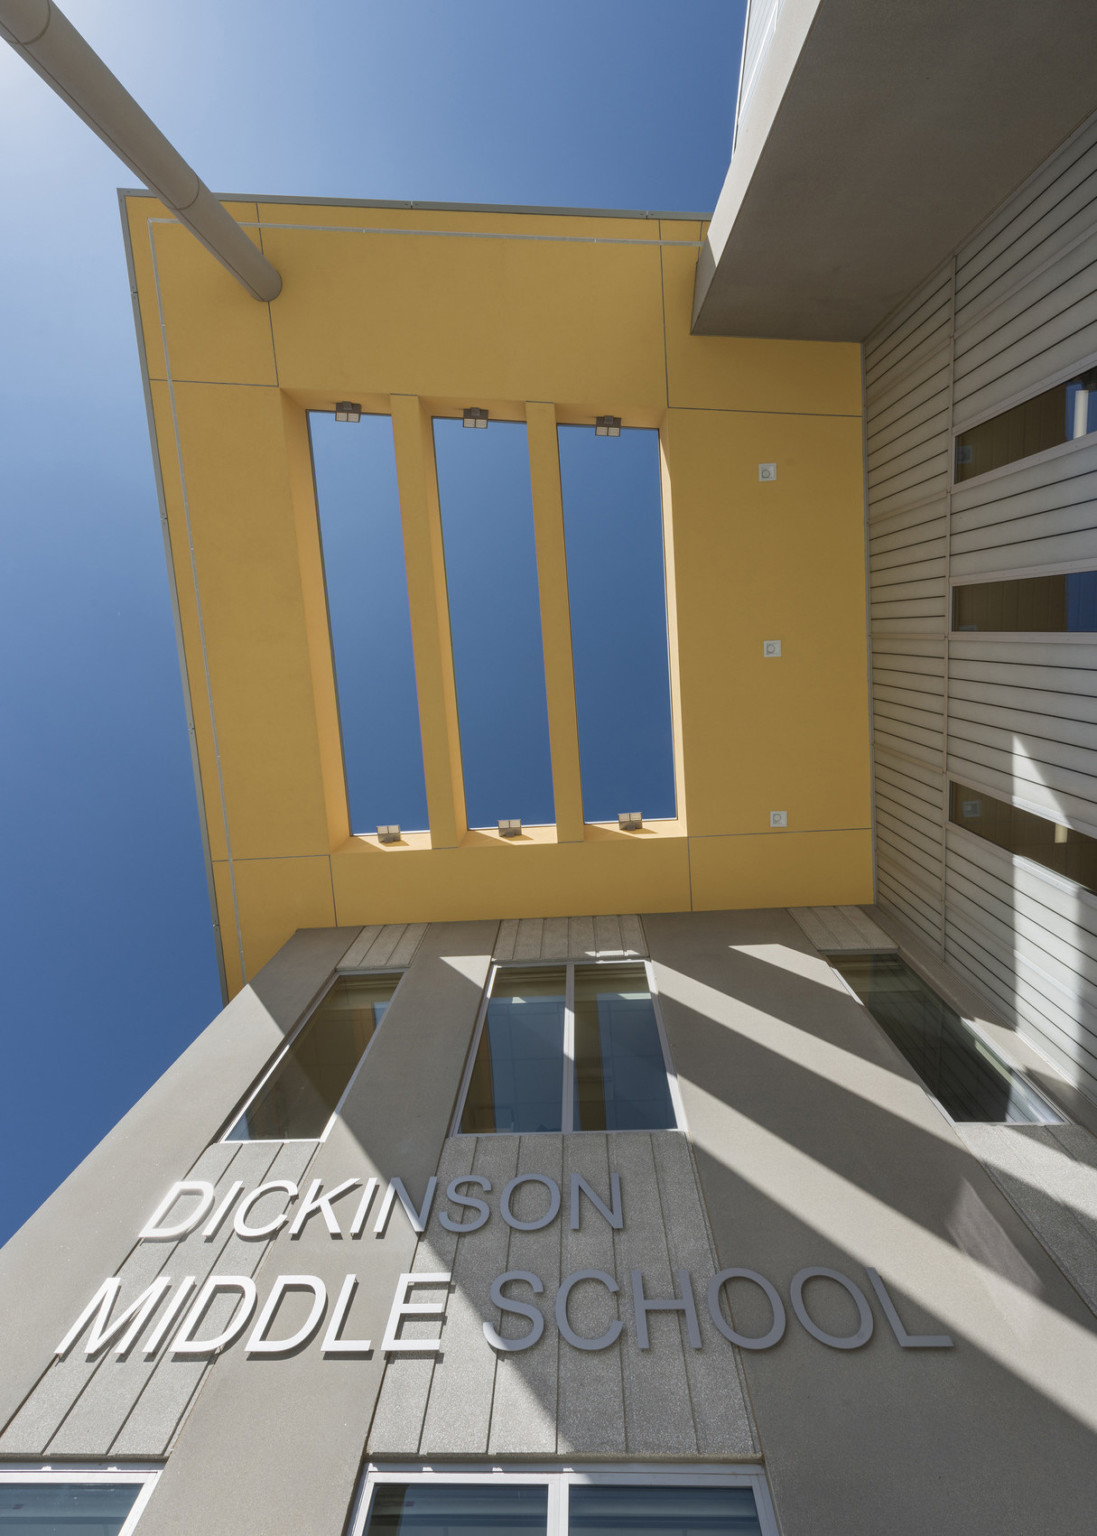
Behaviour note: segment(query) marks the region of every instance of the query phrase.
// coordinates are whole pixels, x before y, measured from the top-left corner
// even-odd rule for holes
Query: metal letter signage
[[[323,1358],[369,1357],[374,1351],[370,1339],[356,1337],[351,1315],[360,1275],[347,1273],[332,1305],[323,1279],[307,1274],[274,1274],[261,1304],[254,1278],[240,1274],[185,1275],[177,1282],[165,1274],[122,1305],[122,1278],[107,1278],[54,1351],[65,1357],[82,1337],[89,1358],[111,1348],[124,1357],[149,1326],[141,1353],[150,1360],[166,1347],[171,1357],[210,1358],[233,1346],[256,1316],[243,1351],[246,1359],[284,1359],[312,1346],[324,1327],[319,1348]],[[314,1178],[305,1195],[292,1180],[274,1179],[250,1189],[235,1179],[218,1201],[215,1185],[201,1178],[175,1182],[139,1233],[139,1241],[180,1242],[201,1229],[202,1242],[211,1240],[232,1215],[232,1232],[245,1242],[297,1241],[305,1231],[340,1242],[362,1241],[381,1181],[373,1177],[328,1184]],[[551,1320],[567,1346],[587,1354],[611,1348],[627,1331],[618,1278],[604,1270],[587,1268],[567,1274],[543,1306],[513,1293],[519,1285],[533,1298],[545,1296],[546,1282],[530,1270],[509,1270],[492,1280],[483,1303],[496,1309],[499,1323],[483,1320],[485,1344],[503,1355],[536,1347]],[[826,1348],[847,1351],[863,1348],[874,1336],[874,1315],[866,1294],[851,1277],[825,1266],[806,1266],[792,1276],[787,1288],[792,1313],[805,1332]],[[759,1352],[775,1347],[786,1335],[788,1315],[779,1288],[755,1269],[730,1266],[707,1279],[707,1314],[718,1335],[736,1348]],[[415,1288],[450,1289],[452,1273],[413,1271],[401,1275],[392,1299],[381,1347],[383,1353],[441,1354],[447,1299],[415,1300]],[[629,1276],[632,1321],[627,1330],[637,1350],[650,1350],[649,1313],[670,1313],[677,1333],[695,1351],[705,1346],[690,1270],[674,1268],[673,1295],[648,1294],[642,1268],[632,1267]],[[505,1225],[519,1232],[541,1231],[563,1217],[560,1183],[546,1175],[525,1172],[509,1180],[498,1194],[497,1211]],[[486,1227],[492,1217],[492,1182],[481,1175],[466,1174],[449,1181],[436,1220],[445,1231],[465,1239]],[[607,1199],[582,1175],[570,1175],[566,1221],[573,1232],[584,1222],[603,1222],[613,1231],[624,1230],[624,1199],[619,1175],[610,1171]],[[437,1176],[429,1177],[418,1205],[400,1177],[388,1178],[371,1232],[382,1240],[397,1209],[417,1236],[426,1231],[438,1190]],[[827,1280],[845,1291],[856,1310],[857,1328],[850,1334],[829,1334],[809,1311],[805,1291],[810,1282]],[[949,1335],[909,1333],[878,1270],[867,1266],[864,1273],[896,1343],[903,1350],[953,1348]],[[746,1334],[734,1325],[728,1288],[736,1280],[761,1289],[771,1312],[771,1326],[761,1334]],[[571,1293],[581,1283],[599,1286],[609,1324],[598,1337],[576,1331],[567,1312]],[[277,1319],[285,1297],[296,1290],[312,1297],[304,1320],[289,1335],[279,1336]],[[427,1337],[402,1337],[404,1320],[436,1318],[438,1331]],[[530,1218],[516,1216],[512,1203],[520,1189],[538,1185]],[[505,1317],[525,1320],[525,1332],[500,1332]],[[336,1209],[334,1203],[362,1189],[348,1225],[349,1203]]]

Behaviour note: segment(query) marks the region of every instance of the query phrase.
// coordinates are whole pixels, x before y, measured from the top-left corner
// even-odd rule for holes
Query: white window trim
[[[574,1071],[574,973],[576,966],[632,967],[643,965],[654,1016],[676,1125],[665,1129],[687,1133],[687,1124],[677,1077],[670,1054],[652,961],[643,957],[600,959],[584,956],[562,960],[493,962],[481,1003],[449,1133],[451,1137],[483,1135],[603,1135],[634,1134],[628,1131],[583,1131],[572,1127]],[[502,971],[545,970],[561,966],[566,968],[565,996],[563,1093],[561,1131],[543,1132],[463,1132],[461,1125],[467,1095],[480,1046],[496,976]]]
[[[896,954],[925,985],[960,1018],[961,1022],[978,1041],[1003,1065],[1021,1080],[1028,1091],[1048,1110],[1050,1118],[1041,1124],[1067,1124],[1071,1123],[1058,1105],[1033,1083],[1028,1073],[999,1046],[976,1019],[962,1012],[947,998],[907,953],[901,949],[885,953]],[[1009,1125],[1007,1121],[956,1121],[906,1057],[833,961],[840,958],[852,958],[864,954],[880,958],[880,951],[847,951],[844,956],[834,951],[825,957],[840,985],[863,1010],[873,1025],[900,1057],[930,1101],[951,1126],[974,1124]]]
[[[547,1485],[548,1493],[546,1536],[568,1536],[568,1494],[573,1485],[748,1487],[753,1491],[762,1536],[780,1536],[763,1467],[757,1464],[725,1465],[695,1464],[594,1463],[587,1465],[564,1464],[553,1467],[491,1464],[442,1466],[404,1465],[392,1462],[369,1462],[364,1470],[346,1536],[364,1536],[373,1490],[383,1483],[490,1484],[503,1482]]]
[[[9,1464],[0,1469],[0,1485],[24,1484],[29,1486],[48,1484],[108,1484],[131,1483],[142,1485],[131,1511],[119,1531],[119,1536],[131,1536],[155,1489],[160,1473],[160,1468],[97,1464],[93,1467],[50,1463],[33,1464]]]
[[[365,977],[399,977],[386,1009],[386,1018],[407,972],[406,967],[382,968],[336,971],[307,1009],[267,1068],[230,1115],[215,1143],[236,1146],[255,1144],[275,1146],[294,1145],[319,1145],[326,1141],[384,1024],[378,1025],[353,1071],[324,1129],[318,1137],[229,1139],[229,1134],[254,1101],[277,1070],[300,1034],[306,1028],[333,988],[340,981]]]

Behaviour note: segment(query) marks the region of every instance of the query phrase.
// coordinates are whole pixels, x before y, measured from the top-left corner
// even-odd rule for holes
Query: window
[[[401,975],[340,976],[278,1059],[224,1139],[234,1141],[319,1139],[324,1135],[384,1015]]]
[[[555,817],[527,433],[525,423],[492,421],[487,430],[464,430],[462,419],[437,418],[433,428],[467,816],[469,827],[496,827],[499,820],[517,818],[528,824],[551,824]]]
[[[78,1468],[32,1472],[0,1472],[0,1536],[83,1536],[130,1536],[151,1495],[158,1474],[133,1472],[115,1468],[103,1471],[85,1471]]]
[[[1067,877],[1097,896],[1097,839],[1047,818],[1025,810],[957,782],[950,782],[950,822],[1010,852]]]
[[[985,1041],[896,954],[834,955],[829,960],[911,1065],[937,1102],[955,1122],[1050,1123],[1061,1119],[1014,1069],[1010,1068]]]
[[[1097,429],[1097,369],[1090,369],[1031,398],[957,435],[955,479],[961,482],[1057,445],[1089,434]]]
[[[678,1126],[673,1079],[645,965],[639,964],[571,964],[537,968],[497,967],[493,975],[469,1069],[462,1108],[455,1131],[464,1134],[666,1129]]]
[[[367,1469],[348,1536],[470,1536],[489,1531],[494,1536],[668,1536],[776,1536],[776,1527],[764,1475],[760,1470],[733,1472],[696,1467],[688,1471],[586,1468],[580,1471],[508,1470],[414,1472],[373,1466]]]
[[[377,825],[399,824],[404,829],[426,829],[428,822],[403,539],[391,417],[365,414],[357,424],[337,423],[331,412],[308,415],[351,828],[354,833],[372,832]]]
[[[619,437],[598,437],[593,427],[559,426],[558,438],[584,817],[587,822],[615,821],[621,811],[639,810],[645,819],[674,818],[676,810],[672,731],[659,437],[657,430],[623,427]]]
[[[953,587],[953,630],[958,632],[1069,633],[1097,631],[1097,571],[1083,571],[1044,576],[985,582]]]

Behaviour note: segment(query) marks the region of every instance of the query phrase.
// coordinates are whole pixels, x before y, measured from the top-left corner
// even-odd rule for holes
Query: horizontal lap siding
[[[912,923],[937,949],[943,944],[943,867],[941,815],[945,712],[949,438],[952,307],[952,264],[932,277],[885,329],[866,346],[865,367],[877,870],[878,900]]]
[[[938,943],[948,960],[1068,1076],[1097,1098],[1097,899],[947,823],[946,782],[951,777],[1097,836],[1097,643],[1043,636],[948,635],[948,580],[978,580],[1097,564],[1097,437],[1084,438],[951,488],[951,434],[1050,386],[1097,355],[1097,123],[1095,118],[1054,156],[956,255],[954,341],[949,264],[866,344],[866,413],[879,897]]]

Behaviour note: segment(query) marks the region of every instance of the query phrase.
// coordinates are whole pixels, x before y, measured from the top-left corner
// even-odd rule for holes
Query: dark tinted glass
[[[512,1483],[450,1485],[417,1482],[406,1484],[378,1484],[374,1490],[366,1531],[372,1536],[467,1536],[486,1531],[494,1536],[544,1536],[547,1523],[547,1488],[544,1484],[525,1485]]]
[[[1097,839],[953,781],[950,786],[950,818],[952,822],[1012,853],[1029,859],[1074,881],[1097,895]]]
[[[956,481],[964,481],[993,469],[1097,430],[1097,372],[1092,371],[1075,379],[1055,386],[958,435],[956,441]]]
[[[467,1133],[561,1131],[562,1114],[566,972],[562,966],[542,970],[500,971],[496,974],[462,1116],[461,1129]]]
[[[656,430],[623,428],[619,438],[596,437],[593,427],[561,426],[558,434],[584,815],[587,821],[615,821],[621,811],[639,810],[645,818],[673,818],[676,805],[672,742],[659,443]]]
[[[494,827],[502,818],[519,818],[530,824],[552,824],[554,812],[527,433],[524,423],[492,422],[486,430],[465,429],[461,420],[436,419],[433,424],[467,815],[471,827]]]
[[[574,996],[575,1066],[574,1129],[607,1130],[673,1128],[676,1124],[655,1015],[643,966],[576,967]]]
[[[36,1484],[0,1484],[0,1536],[117,1536],[141,1490],[141,1485],[136,1483],[106,1484],[48,1482]]]
[[[336,423],[332,413],[310,413],[309,422],[351,825],[354,832],[372,832],[377,824],[398,824],[405,829],[426,829],[428,821],[392,423],[389,416],[364,416],[360,423]]]
[[[955,1121],[1042,1123],[1056,1118],[1043,1102],[902,959],[892,954],[831,957],[831,963],[844,977],[926,1085]]]
[[[1097,632],[1097,570],[1039,577],[987,582],[955,587],[953,594],[953,629],[958,631],[1033,632]]]
[[[569,1536],[632,1536],[633,1532],[664,1536],[751,1536],[760,1536],[760,1528],[753,1492],[748,1488],[724,1488],[593,1485],[573,1485],[569,1492]]]
[[[400,976],[340,977],[295,1039],[266,1083],[226,1137],[236,1140],[312,1139],[321,1136],[383,1016]]]

